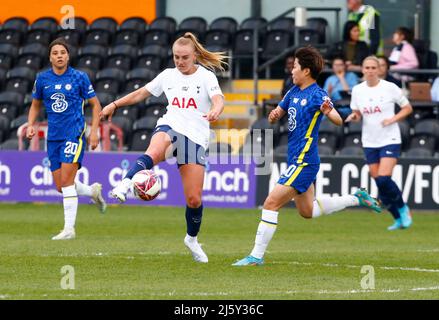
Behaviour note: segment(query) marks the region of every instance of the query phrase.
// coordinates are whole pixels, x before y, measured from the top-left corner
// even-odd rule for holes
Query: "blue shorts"
[[[86,141],[84,133],[79,138],[69,139],[58,141],[47,141],[47,151],[50,162],[50,169],[52,172],[60,168],[62,163],[78,163],[79,165],[78,169],[81,168],[82,159],[84,155],[84,151],[86,147]]]
[[[177,163],[178,167],[179,167],[185,164],[194,163],[205,166],[206,162],[205,155],[206,157],[206,151],[202,146],[197,144],[191,140],[187,137],[173,130],[170,126],[166,125],[160,125],[155,128],[153,135],[159,132],[165,132],[170,136],[172,144],[173,150],[173,156],[177,158]]]
[[[377,148],[364,148],[364,151],[366,159],[367,164],[370,164],[379,163],[381,158],[399,158],[399,157],[401,153],[401,145],[399,144],[391,144],[393,145],[388,145],[383,147]]]
[[[302,163],[300,164],[294,163],[287,168],[281,175],[278,181],[278,185],[279,184],[292,187],[297,190],[298,193],[301,194],[307,191],[310,186],[315,182],[319,170],[320,164],[310,164]]]

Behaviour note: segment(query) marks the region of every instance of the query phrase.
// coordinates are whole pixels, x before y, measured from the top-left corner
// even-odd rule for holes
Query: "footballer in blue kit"
[[[80,166],[86,145],[85,142],[85,135],[86,125],[84,117],[84,107],[85,101],[91,99],[96,95],[87,75],[83,72],[69,67],[63,74],[57,75],[52,68],[37,75],[32,95],[33,99],[42,100],[45,106],[48,119],[48,127],[47,146],[49,157],[51,164],[51,171],[57,170],[61,167],[61,163],[76,163]]]
[[[331,214],[352,206],[362,206],[373,210],[378,213],[382,211],[377,200],[373,198],[363,189],[359,189],[352,195],[314,198],[314,182],[319,171],[320,161],[318,153],[318,131],[322,117],[325,116],[336,125],[342,125],[343,120],[333,106],[325,91],[318,86],[316,80],[324,67],[324,60],[320,53],[313,47],[305,47],[296,50],[292,77],[294,85],[279,104],[269,115],[268,119],[270,123],[274,123],[284,116],[288,116],[288,167],[281,175],[277,183],[264,202],[261,219],[256,235],[254,248],[249,255],[233,264],[235,266],[255,266],[264,264],[263,257],[277,227],[279,209],[293,200],[300,215],[305,218],[309,219]]]
[[[78,203],[78,194],[91,197],[102,213],[106,210],[106,204],[101,193],[102,185],[96,182],[90,186],[75,180],[76,174],[81,164],[87,144],[86,139],[86,124],[84,116],[84,105],[87,100],[93,109],[91,128],[89,138],[89,143],[92,149],[97,148],[99,141],[97,131],[99,127],[99,114],[101,107],[88,76],[83,72],[76,70],[68,65],[69,59],[69,48],[64,39],[60,38],[53,41],[49,46],[49,58],[52,66],[49,70],[39,73],[36,78],[32,94],[33,99],[28,117],[27,138],[32,139],[37,131],[35,127],[37,117],[43,103],[45,107],[48,119],[47,150],[50,163],[50,167],[57,190],[63,194],[64,215],[65,219],[64,229],[56,236],[51,239],[56,240],[66,240],[75,238],[75,225]]]
[[[279,103],[279,107],[285,111],[288,116],[288,157],[287,162],[289,169],[280,178],[277,183],[294,187],[300,193],[304,193],[314,181],[319,169],[320,160],[317,147],[318,139],[318,130],[323,114],[320,108],[323,103],[329,99],[325,91],[315,83],[303,90],[297,86],[293,86],[287,93],[283,100]],[[290,174],[293,170],[294,174]]]

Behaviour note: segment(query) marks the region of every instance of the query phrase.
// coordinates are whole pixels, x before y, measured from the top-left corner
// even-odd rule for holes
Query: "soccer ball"
[[[133,192],[136,197],[142,200],[146,201],[150,201],[156,198],[160,194],[161,190],[161,182],[160,178],[154,171],[150,170],[141,170],[134,175],[132,179],[133,185]]]

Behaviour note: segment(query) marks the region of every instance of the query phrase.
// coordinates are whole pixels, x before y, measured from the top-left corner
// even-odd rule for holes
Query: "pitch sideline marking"
[[[363,266],[351,265],[345,265],[333,263],[317,263],[303,262],[295,261],[283,263],[284,262],[273,261],[272,264],[286,264],[303,265],[307,266],[314,265],[318,265],[328,267],[332,267],[339,268],[337,267],[354,268],[360,268]],[[378,266],[377,268],[385,270],[394,270],[411,271],[420,272],[439,273],[439,269],[425,269],[417,267],[400,267],[382,266]]]

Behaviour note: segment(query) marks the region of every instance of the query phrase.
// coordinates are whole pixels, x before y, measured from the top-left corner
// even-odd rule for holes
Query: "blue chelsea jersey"
[[[56,141],[79,137],[85,129],[84,110],[83,110],[85,101],[96,96],[92,85],[86,73],[76,70],[72,67],[68,67],[65,73],[60,75],[55,74],[52,69],[42,72],[38,74],[33,88],[32,97],[38,100],[42,100],[45,106],[48,118],[48,141]]]
[[[320,164],[320,159],[318,153],[318,132],[322,116],[320,109],[321,104],[328,98],[327,93],[315,83],[302,90],[297,86],[293,86],[287,93],[279,105],[283,110],[287,112],[288,120],[288,166],[294,163],[301,164]]]

